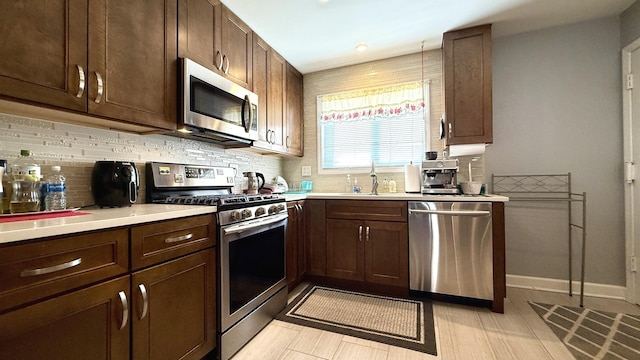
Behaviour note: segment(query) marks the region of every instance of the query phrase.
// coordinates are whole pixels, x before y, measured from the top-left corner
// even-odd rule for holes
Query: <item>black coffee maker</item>
[[[111,161],[97,161],[94,165],[92,172],[91,190],[96,205],[100,207],[117,207],[130,206],[136,202],[138,196],[139,184],[139,177],[137,168],[133,162]]]

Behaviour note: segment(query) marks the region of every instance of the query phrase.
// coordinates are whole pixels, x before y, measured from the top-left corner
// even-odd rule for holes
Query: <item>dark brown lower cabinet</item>
[[[123,308],[123,304],[130,305],[129,276],[125,276],[32,305],[0,315],[0,359],[24,360],[41,359],[55,360],[76,359],[129,359],[129,339],[130,329],[129,312]],[[122,302],[119,294],[123,295],[124,302]]]
[[[215,249],[208,249],[140,271],[132,273],[132,359],[140,360],[151,359],[200,359],[214,348],[216,336],[215,327],[215,287],[210,285],[215,283]]]
[[[304,205],[304,201],[291,201],[287,203],[288,215],[288,220],[286,238],[286,271],[287,283],[289,291],[293,290],[300,282],[306,271],[305,231]]]
[[[408,287],[408,241],[407,224],[402,222],[368,221],[345,219],[326,219],[327,276],[341,279],[361,281],[391,286]]]

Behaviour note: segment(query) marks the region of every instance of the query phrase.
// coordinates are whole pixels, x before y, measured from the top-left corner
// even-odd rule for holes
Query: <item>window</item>
[[[420,81],[405,84],[319,96],[318,103],[319,163],[321,173],[339,173],[358,168],[369,170],[373,160],[377,168],[390,167],[399,167],[411,163],[420,163],[424,153],[429,104],[428,100],[429,88],[428,82],[424,87]]]

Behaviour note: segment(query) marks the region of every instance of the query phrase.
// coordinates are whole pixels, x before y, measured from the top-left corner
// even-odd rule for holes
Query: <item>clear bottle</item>
[[[396,193],[397,191],[396,183],[393,177],[391,177],[389,181],[388,188],[390,193]]]
[[[41,176],[40,166],[33,159],[30,150],[21,150],[20,152],[21,156],[15,162],[11,167],[11,175],[13,180],[24,181],[39,181]]]
[[[350,174],[347,174],[347,178],[346,183],[345,192],[349,193],[353,191],[353,188],[350,177]]]
[[[383,181],[382,188],[382,192],[385,193],[389,192],[389,183],[386,177],[385,177]]]
[[[353,186],[353,191],[354,193],[358,193],[359,191],[358,182],[357,177],[354,177]]]
[[[66,180],[61,171],[61,166],[52,166],[51,169],[53,173],[48,177],[46,185],[45,206],[45,210],[48,211],[62,210],[66,209]]]

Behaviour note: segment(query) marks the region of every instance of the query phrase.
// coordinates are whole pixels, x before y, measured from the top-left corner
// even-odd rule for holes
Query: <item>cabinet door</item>
[[[0,95],[82,111],[86,111],[87,104],[86,93],[80,80],[80,75],[86,76],[87,67],[87,0],[76,1],[54,0],[32,0],[28,1],[1,1],[0,8],[2,19],[0,26],[0,62]]]
[[[253,92],[258,95],[258,140],[253,144],[258,147],[269,149],[270,147],[268,136],[270,134],[268,120],[269,103],[268,100],[268,63],[270,47],[267,43],[254,33],[253,38],[253,64],[252,68]]]
[[[220,20],[221,5],[218,0],[179,0],[178,5],[178,51],[179,57],[188,58],[212,70],[217,70],[222,60],[222,56],[219,50],[219,36],[216,38],[216,26],[219,26]]]
[[[0,359],[20,360],[45,359],[52,360],[83,359],[129,359],[129,338],[130,330],[128,318],[131,313],[126,309],[129,305],[129,276],[120,278],[74,292],[0,315]],[[124,295],[126,306],[121,302],[120,293]]]
[[[443,60],[445,95],[445,109],[447,125],[447,131],[446,141],[448,145],[459,144],[484,143],[492,143],[492,64],[491,25],[483,25],[476,27],[449,32],[443,34]]]
[[[208,249],[134,273],[132,277],[132,358],[137,360],[152,359],[200,359],[215,347],[216,336],[215,319],[216,304],[215,295],[215,249]]]
[[[303,116],[303,79],[301,74],[289,64],[287,64],[286,85],[286,136],[285,141],[287,153],[292,155],[303,156],[304,121]]]
[[[286,60],[280,55],[272,49],[268,60],[268,110],[267,119],[269,132],[268,137],[273,149],[281,152],[285,151],[284,137],[285,127],[285,97],[286,75]]]
[[[297,266],[298,270],[297,277],[299,282],[306,273],[306,250],[305,239],[306,235],[305,231],[306,227],[305,213],[304,206],[305,206],[304,201],[298,201],[297,230],[297,248]]]
[[[137,1],[121,0],[98,0],[90,2],[89,13],[89,68],[88,79],[89,113],[123,120],[129,122],[171,130],[176,130],[177,36],[177,2],[160,0]]]
[[[298,232],[299,212],[297,201],[287,202],[288,218],[286,237],[286,270],[287,284],[290,291],[298,284]]]
[[[231,80],[248,89],[251,88],[252,30],[239,18],[223,5],[222,6],[221,28],[220,35],[221,35],[220,50],[224,58],[222,65],[222,69]]]
[[[365,221],[365,279],[367,282],[408,288],[408,271],[409,267],[408,258],[408,232],[406,223],[395,222]]]
[[[305,222],[305,241],[306,263],[306,270],[309,275],[325,276],[327,272],[326,225],[326,200],[305,200],[304,214]]]
[[[344,279],[364,281],[364,273],[364,239],[365,235],[363,222],[358,220],[327,219],[327,232],[326,236],[327,248],[327,276]]]

